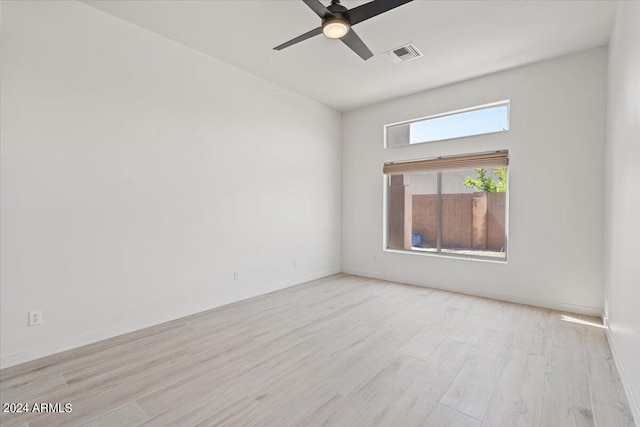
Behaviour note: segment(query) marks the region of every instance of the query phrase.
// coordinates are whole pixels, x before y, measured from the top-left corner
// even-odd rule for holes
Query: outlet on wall
[[[234,280],[239,280],[239,273],[238,271],[234,271]]]
[[[377,256],[373,255],[375,256],[372,256],[372,262],[376,262],[377,260]]]
[[[296,268],[297,266],[297,260],[293,260],[293,268]]]
[[[42,322],[42,314],[41,310],[35,310],[29,312],[29,326],[33,326],[40,325]]]

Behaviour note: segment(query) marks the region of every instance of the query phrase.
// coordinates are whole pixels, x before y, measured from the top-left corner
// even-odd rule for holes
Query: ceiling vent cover
[[[412,43],[410,43],[405,45],[391,50],[384,53],[395,63],[400,63],[409,61],[423,56],[422,52]]]

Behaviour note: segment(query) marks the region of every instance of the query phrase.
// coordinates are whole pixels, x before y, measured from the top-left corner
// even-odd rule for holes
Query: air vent
[[[394,62],[399,63],[406,62],[423,56],[422,52],[412,43],[410,43],[405,45],[391,50],[384,53]]]

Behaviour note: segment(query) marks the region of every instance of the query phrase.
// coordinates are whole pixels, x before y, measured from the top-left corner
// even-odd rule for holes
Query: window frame
[[[384,137],[383,140],[383,149],[394,149],[415,146],[419,146],[423,144],[454,140],[463,138],[467,138],[485,135],[489,135],[499,133],[509,132],[511,124],[510,122],[511,114],[511,110],[510,99],[506,99],[489,103],[431,115],[397,122],[384,125],[383,130]],[[408,143],[403,145],[391,146],[388,145],[388,129],[392,127],[402,125],[425,121],[433,119],[465,113],[489,108],[499,106],[506,105],[507,109],[507,129],[475,134],[459,136],[448,138],[418,142],[414,143]]]
[[[504,258],[500,258],[491,256],[473,255],[442,252],[442,246],[441,242],[442,236],[442,171],[432,172],[437,174],[437,214],[438,218],[436,226],[437,236],[437,251],[424,251],[409,249],[388,248],[389,234],[389,211],[391,174],[383,174],[383,246],[382,248],[384,252],[446,258],[451,259],[457,259],[504,264],[508,264],[509,254],[510,190],[510,164],[507,165],[505,200],[505,208],[504,231],[505,235]],[[451,156],[446,156],[453,158],[482,153],[467,153]],[[508,164],[510,158],[507,150],[502,150],[507,152]]]

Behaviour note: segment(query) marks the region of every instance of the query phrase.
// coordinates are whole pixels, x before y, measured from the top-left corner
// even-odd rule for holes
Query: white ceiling
[[[618,1],[518,1],[510,0],[488,1],[438,1],[416,0],[353,27],[375,55],[365,62],[340,42],[327,39],[320,35],[281,51],[273,51],[273,47],[318,26],[319,18],[300,0],[191,1],[87,0],[87,4],[248,71],[256,75],[342,111],[561,55],[607,44],[618,5]],[[413,41],[422,51],[425,57],[396,65],[381,53]],[[342,4],[349,9],[367,2],[344,0]]]

